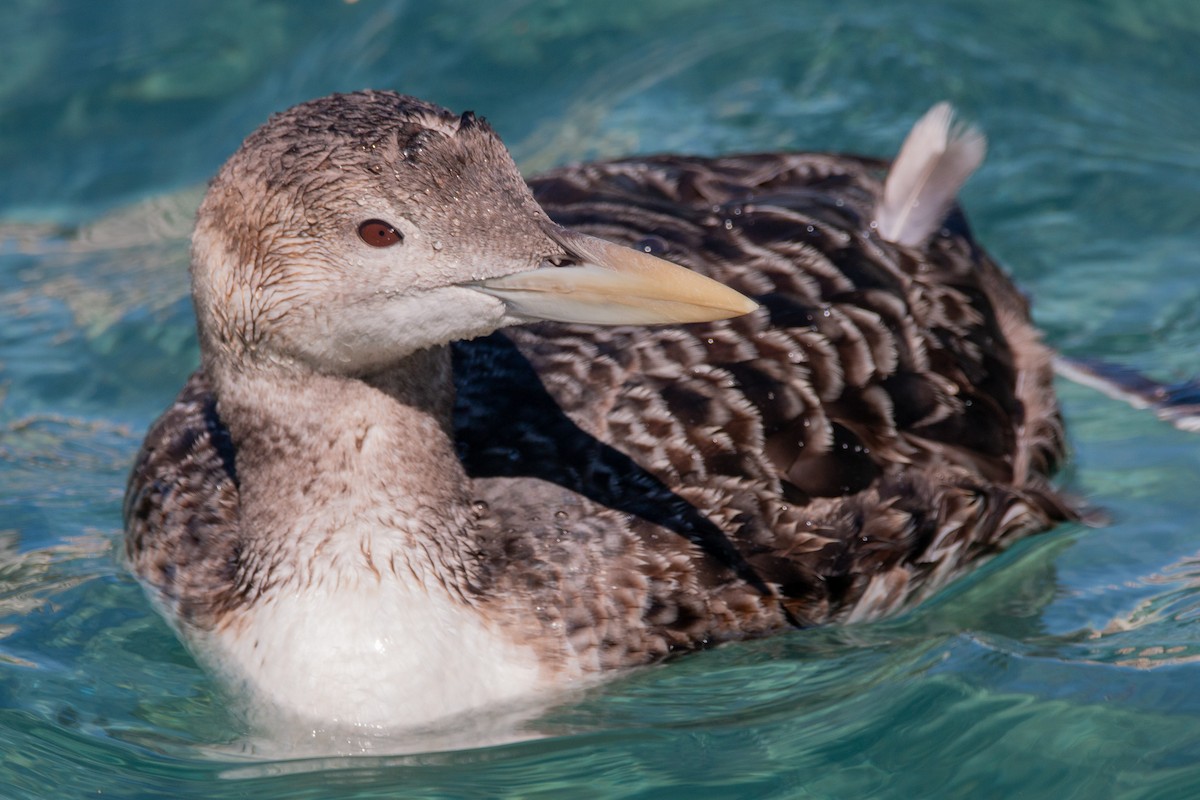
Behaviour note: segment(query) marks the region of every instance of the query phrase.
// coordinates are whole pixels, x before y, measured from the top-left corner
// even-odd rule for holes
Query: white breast
[[[450,598],[439,585],[428,593],[422,588],[405,585],[389,576],[381,581],[370,575],[351,584],[311,587],[302,592],[288,587],[258,602],[222,628],[192,640],[198,655],[242,691],[252,721],[259,724],[310,722],[318,728],[365,727],[389,730],[419,726],[462,711],[530,696],[555,684],[540,666],[532,649],[509,640],[473,610]]]

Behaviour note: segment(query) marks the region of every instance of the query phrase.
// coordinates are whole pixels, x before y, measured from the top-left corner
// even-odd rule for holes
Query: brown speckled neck
[[[447,348],[436,348],[415,353],[390,369],[361,379],[274,367],[234,376],[217,373],[218,411],[235,448],[241,510],[238,593],[252,600],[280,583],[315,584],[330,580],[358,580],[387,572],[445,584],[461,597],[469,577],[469,540],[463,531],[469,523],[469,482],[454,452],[450,419],[453,392]]]

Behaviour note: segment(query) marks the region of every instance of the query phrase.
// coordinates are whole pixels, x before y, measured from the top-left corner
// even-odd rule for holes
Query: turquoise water
[[[1035,314],[1053,345],[1072,355],[1109,358],[1169,380],[1200,373],[1200,5],[1180,0],[1019,0],[989,3],[856,0],[732,3],[630,0],[598,4],[555,2],[160,3],[12,0],[0,33],[0,522],[0,797],[238,797],[875,797],[1170,798],[1200,795],[1200,440],[1069,383],[1061,386],[1074,454],[1062,482],[1112,517],[1101,529],[1068,527],[1018,546],[915,610],[887,623],[809,631],[704,653],[593,688],[517,725],[508,743],[469,747],[448,739],[407,743],[408,755],[331,758],[263,749],[225,713],[220,696],[122,570],[118,556],[123,479],[142,432],[194,366],[196,350],[186,289],[186,235],[201,184],[268,113],[328,91],[387,86],[488,116],[529,172],[571,160],[636,152],[831,148],[890,155],[913,119],[938,99],[950,99],[990,134],[990,158],[963,196],[980,237],[1035,299]]]

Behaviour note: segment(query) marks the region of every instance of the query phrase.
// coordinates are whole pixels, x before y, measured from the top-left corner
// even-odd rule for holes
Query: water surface
[[[186,284],[187,232],[201,186],[248,132],[274,111],[329,91],[389,87],[488,116],[528,172],[570,161],[636,152],[831,149],[890,155],[913,120],[936,100],[950,99],[990,134],[990,158],[963,195],[978,235],[1035,300],[1035,315],[1052,345],[1072,355],[1108,358],[1169,380],[1200,373],[1200,58],[1200,5],[1169,0],[1009,0],[1005,2],[704,2],[628,0],[599,4],[550,2],[146,3],[16,0],[0,33],[0,253],[0,796],[459,797],[1184,797],[1200,794],[1200,440],[1077,386],[1061,385],[1074,456],[1061,481],[1113,519],[1104,529],[1069,527],[1023,543],[906,615],[884,623],[809,631],[699,654],[591,689],[518,726],[527,739],[464,749],[434,738],[410,755],[336,758],[258,753],[216,691],[119,565],[120,496],[140,436],[197,362]]]

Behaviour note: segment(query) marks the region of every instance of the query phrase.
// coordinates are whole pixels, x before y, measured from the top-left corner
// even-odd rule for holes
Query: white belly
[[[433,595],[390,581],[366,579],[353,586],[313,587],[301,593],[286,588],[262,600],[220,630],[192,639],[198,655],[243,694],[252,722],[265,725],[305,723],[321,728],[366,727],[388,731],[424,725],[453,714],[534,695],[555,683],[530,648],[511,641],[473,611],[435,589]]]

